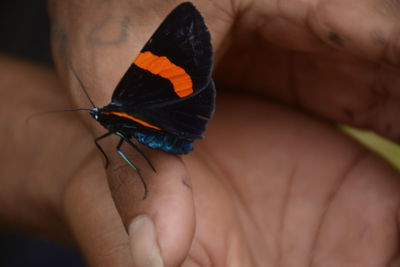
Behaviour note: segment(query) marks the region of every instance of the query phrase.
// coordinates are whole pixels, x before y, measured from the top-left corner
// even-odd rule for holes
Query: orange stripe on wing
[[[110,111],[112,112],[104,112],[105,115],[113,115],[129,119],[134,121],[142,125],[153,129],[160,130],[162,129],[158,127],[150,124],[146,122],[136,118],[128,114],[121,112],[114,112]]]
[[[173,85],[175,93],[180,97],[185,97],[193,93],[193,85],[191,77],[187,74],[185,70],[171,62],[167,57],[163,56],[157,56],[148,51],[139,54],[134,62],[135,65],[152,73],[152,74],[159,75],[164,78],[169,80]]]

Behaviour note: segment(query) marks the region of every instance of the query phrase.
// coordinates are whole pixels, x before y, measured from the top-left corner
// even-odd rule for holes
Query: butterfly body
[[[180,138],[180,137],[163,131],[156,126],[150,127],[153,125],[143,126],[144,121],[116,109],[111,109],[108,105],[103,108],[94,108],[90,111],[90,115],[96,120],[105,128],[110,132],[127,139],[135,138],[138,142],[151,148],[156,149],[175,154],[187,154],[193,150],[192,141]]]

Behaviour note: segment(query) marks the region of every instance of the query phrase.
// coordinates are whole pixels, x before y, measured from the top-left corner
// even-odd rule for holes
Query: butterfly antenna
[[[29,124],[30,120],[36,117],[43,115],[55,113],[67,112],[80,111],[89,111],[92,109],[86,108],[74,108],[76,109],[71,109],[53,110],[47,111],[35,113],[31,115],[26,118],[26,123]]]
[[[68,62],[70,63],[68,64],[73,73],[75,77],[78,81],[80,85],[80,86],[90,102],[93,107],[96,108],[96,106],[90,97],[86,88],[84,84],[80,78],[79,77],[75,69],[72,64],[72,63]]]

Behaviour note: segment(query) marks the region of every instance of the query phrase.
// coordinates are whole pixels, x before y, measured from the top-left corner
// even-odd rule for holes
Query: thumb
[[[130,166],[114,151],[108,151],[107,155],[111,156],[111,166],[108,170],[109,184],[115,204],[129,235],[130,248],[135,266],[178,266],[185,258],[189,250],[194,233],[195,225],[194,205],[192,193],[188,180],[188,174],[180,158],[175,155],[149,149],[144,149],[144,153],[150,160],[156,171],[152,169],[143,157],[130,146],[125,144],[122,148],[124,154],[140,170],[136,171]],[[107,148],[116,147],[118,140],[114,138],[107,138]],[[140,172],[148,190],[145,198],[145,188],[139,176]]]

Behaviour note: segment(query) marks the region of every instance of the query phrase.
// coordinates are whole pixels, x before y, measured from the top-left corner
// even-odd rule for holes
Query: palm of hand
[[[204,260],[204,252],[211,257],[210,261],[219,266],[353,266],[384,265],[394,259],[397,248],[397,222],[398,188],[397,175],[375,156],[344,136],[335,128],[282,107],[252,99],[235,96],[222,99],[217,117],[210,128],[204,146],[198,154],[202,168],[190,168],[192,158],[187,160],[192,179],[197,215],[197,230],[193,247],[203,252],[193,250],[194,258]]]

